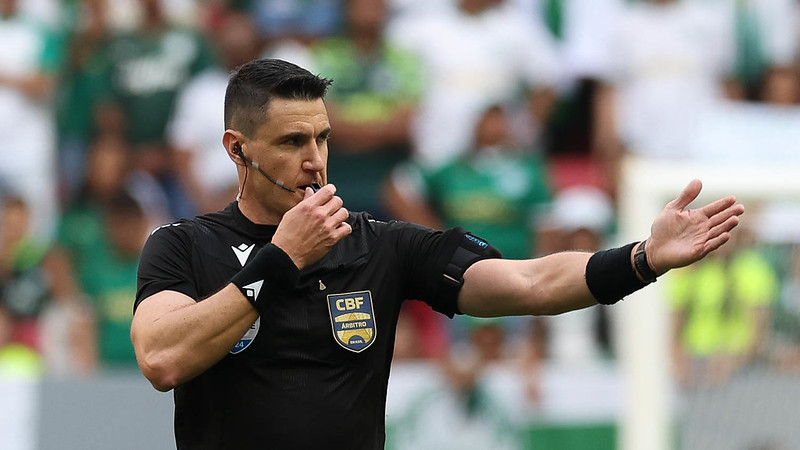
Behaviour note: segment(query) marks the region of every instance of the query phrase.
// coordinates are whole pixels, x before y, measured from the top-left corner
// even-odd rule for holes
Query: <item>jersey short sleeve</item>
[[[458,294],[463,284],[463,274],[467,268],[479,260],[502,257],[501,253],[486,241],[467,232],[459,227],[443,231],[433,232],[422,227],[409,226],[400,231],[397,248],[409,268],[406,297],[424,301],[435,310],[452,318],[456,314],[460,314],[457,303]]]
[[[194,299],[198,298],[197,290],[190,273],[191,263],[191,248],[189,244],[187,225],[181,222],[160,227],[151,234],[144,247],[141,255],[138,272],[137,292],[134,307],[134,311],[144,299],[158,292],[165,290],[171,290],[183,293]]]

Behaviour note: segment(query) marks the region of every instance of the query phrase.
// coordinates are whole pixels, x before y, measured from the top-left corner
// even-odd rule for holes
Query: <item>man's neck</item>
[[[279,225],[282,216],[267,210],[260,205],[255,200],[243,198],[238,200],[238,206],[241,213],[249,220],[255,224],[262,225]]]

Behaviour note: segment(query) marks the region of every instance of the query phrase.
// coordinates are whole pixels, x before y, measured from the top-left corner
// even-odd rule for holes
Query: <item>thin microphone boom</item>
[[[279,187],[287,191],[295,193],[296,189],[291,188],[287,186],[281,181],[279,181],[273,178],[260,168],[258,163],[246,157],[243,153],[240,147],[237,146],[236,151],[238,155],[248,164],[253,167],[256,171],[273,183]],[[316,183],[312,183],[310,186],[315,193],[322,187]]]
[[[269,175],[261,169],[258,163],[247,158],[243,157],[247,163],[248,163],[258,172],[270,181],[279,187],[287,191],[292,192],[296,192],[296,190],[287,186],[281,181],[276,180]]]

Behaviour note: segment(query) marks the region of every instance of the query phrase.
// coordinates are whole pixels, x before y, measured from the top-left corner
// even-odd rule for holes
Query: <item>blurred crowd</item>
[[[731,102],[782,109],[800,106],[800,2],[795,0],[0,0],[0,368],[32,352],[45,373],[73,375],[136,367],[129,334],[139,251],[150,230],[161,224],[221,208],[236,198],[238,178],[221,144],[224,93],[229,71],[256,57],[284,58],[334,80],[326,100],[332,126],[328,174],[349,210],[366,210],[380,220],[403,219],[435,227],[461,226],[489,240],[509,258],[523,258],[570,249],[597,250],[614,240],[621,160],[627,155],[666,160],[692,159],[696,130],[717,106]],[[575,364],[614,358],[613,338],[607,309],[596,307],[558,317],[488,320],[440,317],[419,301],[404,306],[396,341],[396,360],[436,360],[460,392],[472,392],[483,369],[497,361],[513,361],[529,375],[528,396],[537,399],[536,373],[543,360]],[[752,257],[740,270],[759,270],[760,294],[778,290]],[[687,304],[688,278],[674,289],[676,312]],[[761,307],[770,301],[760,297],[750,302]],[[682,377],[691,372],[681,363]]]

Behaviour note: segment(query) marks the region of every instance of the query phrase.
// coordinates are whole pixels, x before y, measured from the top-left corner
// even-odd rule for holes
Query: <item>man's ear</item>
[[[238,165],[246,165],[242,149],[243,136],[238,130],[227,129],[223,135],[222,142],[231,160]]]

